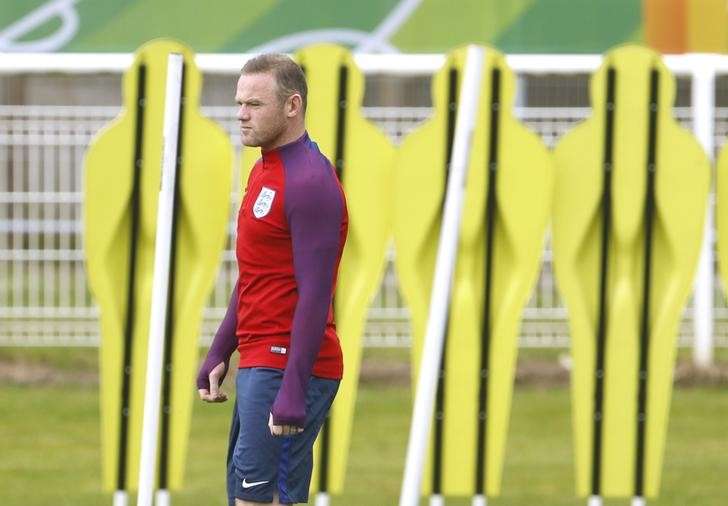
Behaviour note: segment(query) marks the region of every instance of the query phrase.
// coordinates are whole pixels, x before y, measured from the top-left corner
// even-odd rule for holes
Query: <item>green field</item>
[[[67,505],[84,506],[111,504],[111,496],[100,492],[100,462],[95,350],[0,350],[1,379],[0,384],[0,505],[5,506]],[[573,472],[568,389],[563,385],[534,383],[517,387],[514,399],[502,497],[488,501],[490,506],[562,506],[586,504],[573,497]],[[332,500],[334,506],[373,506],[397,504],[410,414],[410,395],[406,382],[403,352],[371,350],[366,352],[365,363],[399,371],[399,375],[373,374],[363,383],[358,401],[345,495]],[[649,502],[650,506],[715,506],[728,504],[728,390],[724,382],[716,385],[678,388],[674,392],[661,499]],[[195,405],[186,488],[172,497],[174,506],[225,505],[223,484],[224,460],[230,405]],[[526,360],[552,360],[556,353],[526,352]],[[448,500],[447,505],[469,505],[467,500]],[[626,500],[605,502],[606,506],[628,505]]]

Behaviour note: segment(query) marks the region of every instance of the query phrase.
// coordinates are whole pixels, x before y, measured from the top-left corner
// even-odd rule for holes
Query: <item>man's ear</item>
[[[288,98],[287,103],[286,111],[287,117],[293,117],[303,113],[303,106],[301,94],[295,93]]]

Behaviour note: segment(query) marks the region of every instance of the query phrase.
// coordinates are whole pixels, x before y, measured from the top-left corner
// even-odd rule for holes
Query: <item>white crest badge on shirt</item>
[[[276,192],[275,190],[263,186],[253,206],[253,213],[255,217],[259,219],[269,214]]]

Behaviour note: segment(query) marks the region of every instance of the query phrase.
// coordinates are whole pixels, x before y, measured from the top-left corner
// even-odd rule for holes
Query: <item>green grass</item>
[[[51,367],[62,372],[71,371],[86,371],[93,372],[98,371],[98,348],[70,347],[66,348],[42,347],[31,347],[27,348],[19,347],[0,347],[0,362],[11,363],[24,363]]]
[[[4,506],[66,505],[93,506],[111,503],[111,495],[100,492],[100,469],[97,385],[74,382],[49,386],[21,386],[4,382],[0,387],[0,503]],[[515,390],[503,485],[503,496],[488,502],[493,506],[557,506],[584,505],[585,501],[573,497],[573,469],[568,388],[521,388]],[[728,503],[728,488],[725,483],[728,470],[728,389],[695,387],[675,390],[665,460],[661,499],[649,502],[650,506],[716,506]],[[348,471],[346,495],[332,499],[333,506],[375,506],[397,504],[411,407],[410,391],[405,386],[366,382],[360,390]],[[223,473],[230,405],[206,405],[195,403],[185,490],[173,495],[174,506],[224,505]],[[93,367],[94,350],[9,352],[3,349],[0,359],[38,361],[48,364],[72,362],[77,367]],[[398,361],[407,353],[377,350],[366,352],[367,359]],[[626,506],[628,501],[606,501],[605,506]],[[468,500],[448,500],[448,506],[469,504]]]

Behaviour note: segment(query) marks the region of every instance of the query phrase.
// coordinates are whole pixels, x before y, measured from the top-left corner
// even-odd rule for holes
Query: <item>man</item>
[[[348,218],[344,194],[332,166],[306,134],[305,125],[307,86],[302,69],[285,55],[264,54],[246,62],[237,84],[238,118],[243,145],[261,147],[262,156],[251,171],[238,216],[236,252],[240,274],[226,313],[196,380],[202,401],[221,402],[227,398],[220,388],[230,356],[237,347],[241,355],[236,380],[236,398],[228,454],[228,498],[230,506],[307,503],[312,467],[312,446],[331,405],[343,373],[342,355],[333,317],[332,302],[338,267],[347,233]]]

